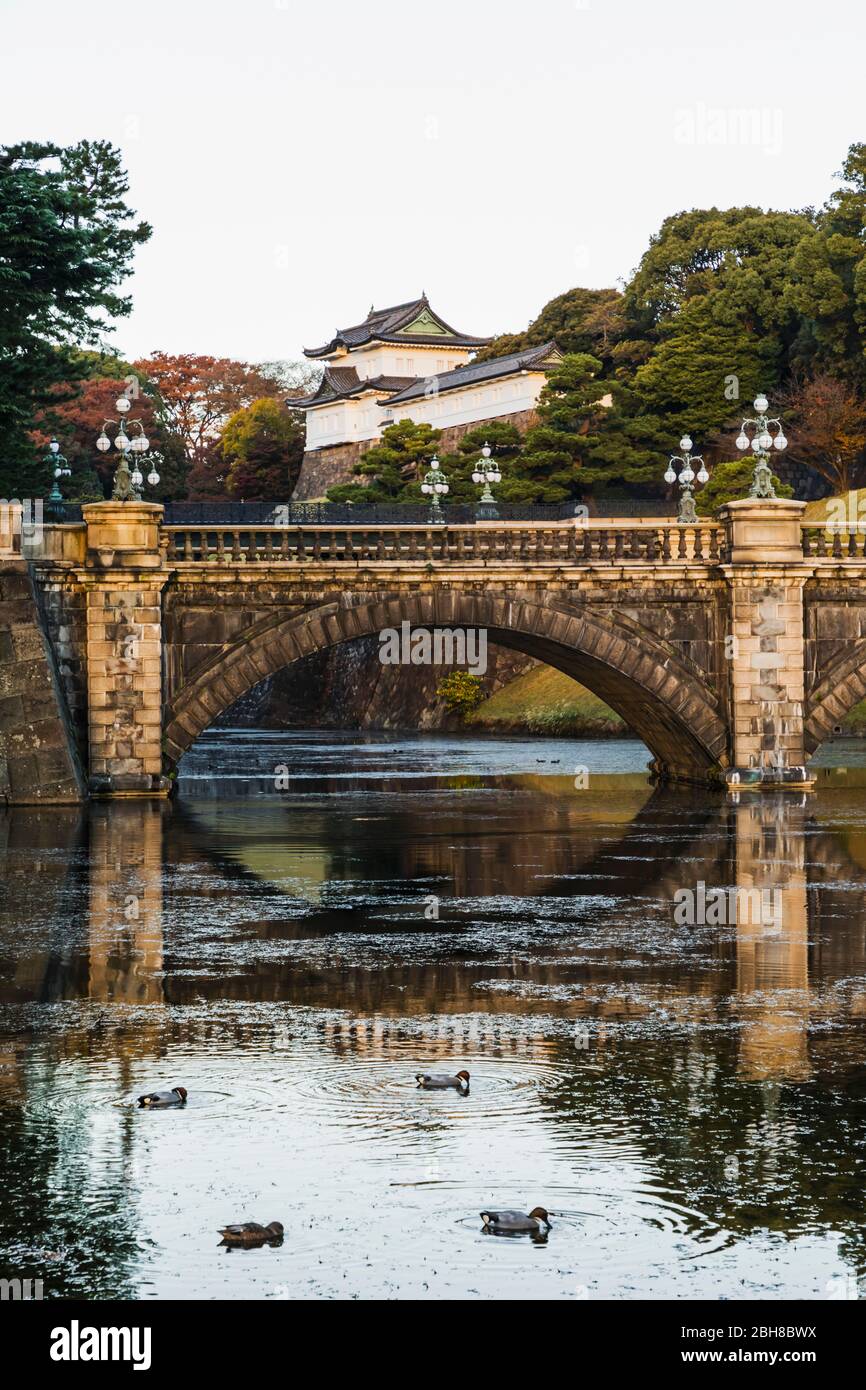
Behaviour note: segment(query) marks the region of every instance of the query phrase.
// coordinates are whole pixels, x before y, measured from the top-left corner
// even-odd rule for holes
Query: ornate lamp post
[[[769,403],[765,395],[759,394],[753,403],[757,418],[743,420],[740,434],[736,440],[736,447],[742,452],[751,446],[756,456],[756,462],[750,496],[762,499],[770,499],[776,496],[772,481],[772,472],[768,460],[770,449],[785,450],[787,443],[780,418],[768,418]],[[770,426],[777,426],[775,438],[770,432]],[[754,432],[751,440],[747,431],[750,427]]]
[[[131,438],[127,433],[125,417],[131,404],[127,396],[120,396],[115,404],[121,418],[119,422],[111,419],[106,419],[95,446],[103,453],[112,446],[106,430],[108,426],[118,424],[118,433],[114,440],[115,447],[121,451],[121,460],[115,473],[112,501],[142,501],[139,489],[144,481],[138,463],[138,457],[133,457],[133,466],[130,470],[130,455],[139,457],[147,452],[149,445],[142,422],[137,419],[128,422],[138,430]],[[159,475],[151,462],[151,469],[146,480],[151,487],[159,483]]]
[[[476,510],[476,520],[497,520],[499,516],[494,496],[491,490],[491,484],[498,484],[501,480],[501,471],[492,456],[492,450],[486,441],[481,453],[482,457],[472,474],[472,480],[477,485],[484,484],[484,488]]]
[[[701,485],[708,481],[709,475],[702,457],[690,454],[694,443],[688,435],[684,435],[680,441],[681,456],[677,455],[671,456],[668,467],[664,475],[664,480],[669,484],[679,481],[681,492],[678,516],[678,525],[697,525],[698,519],[695,505],[693,485],[696,479]],[[682,464],[679,475],[675,471],[674,464]],[[700,467],[696,475],[692,463],[699,463]]]
[[[449,485],[436,456],[430,462],[429,469],[424,478],[421,485],[422,493],[430,497],[430,508],[428,516],[428,523],[439,524],[444,524],[445,518],[439,500],[449,492]]]
[[[53,481],[51,491],[48,498],[47,514],[53,520],[61,522],[65,515],[65,509],[64,500],[59,485],[59,478],[71,476],[71,471],[66,458],[60,451],[60,445],[56,438],[52,438],[49,444],[49,453],[45,455],[43,462],[53,465]]]

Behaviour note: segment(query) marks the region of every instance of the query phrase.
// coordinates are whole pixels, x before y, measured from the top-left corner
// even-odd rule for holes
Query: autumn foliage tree
[[[807,464],[826,480],[834,492],[845,492],[860,485],[863,478],[866,443],[866,406],[854,384],[822,372],[809,377],[795,380],[782,399],[786,428],[790,440],[788,452],[793,460]]]
[[[181,438],[190,466],[199,465],[233,413],[265,396],[278,396],[282,388],[281,381],[257,366],[227,358],[190,354],[173,355],[156,350],[147,358],[136,363],[134,367],[153,383],[164,422]]]
[[[71,477],[62,483],[62,491],[68,501],[93,501],[110,497],[113,478],[119,459],[116,449],[100,453],[95,442],[106,421],[118,421],[117,400],[122,393],[132,400],[127,422],[139,419],[150,444],[147,462],[152,462],[160,475],[160,485],[148,489],[148,499],[159,501],[184,496],[186,464],[182,443],[166,424],[152,383],[118,357],[92,352],[81,354],[80,369],[89,373],[88,378],[60,391],[58,400],[45,408],[36,421],[33,439],[38,450],[44,451],[52,435],[56,435],[71,468]],[[109,424],[107,432],[112,441],[118,432]]]
[[[287,502],[292,492],[299,473],[304,451],[304,431],[298,415],[273,398],[262,398],[232,414],[223,431],[219,445],[221,457],[226,469],[226,487],[233,496],[242,501]]]

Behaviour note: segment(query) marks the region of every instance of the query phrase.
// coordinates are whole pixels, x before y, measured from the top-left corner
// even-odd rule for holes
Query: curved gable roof
[[[430,393],[430,382],[435,380],[437,395],[525,371],[533,370],[537,371],[552,370],[562,361],[562,353],[555,341],[551,340],[544,344],[512,354],[479,363],[471,362],[447,372],[437,374],[433,377],[418,379],[385,400],[380,400],[380,404],[389,406],[416,399]]]
[[[417,378],[383,375],[367,378],[361,378],[354,367],[334,367],[328,366],[315,392],[307,396],[286,398],[285,403],[290,408],[309,408],[348,398],[368,392],[398,392],[413,384]]]
[[[330,341],[318,348],[304,349],[305,356],[312,358],[327,356],[335,352],[341,347],[350,350],[364,346],[372,342],[395,342],[419,345],[480,347],[487,344],[491,339],[464,334],[450,326],[431,307],[425,293],[421,298],[380,310],[372,308],[363,322],[338,331]]]

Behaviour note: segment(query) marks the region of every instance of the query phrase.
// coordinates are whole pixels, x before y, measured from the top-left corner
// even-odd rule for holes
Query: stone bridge
[[[856,531],[804,527],[801,502],[744,500],[723,507],[719,519],[690,528],[654,521],[420,525],[164,526],[159,505],[102,503],[84,507],[80,524],[46,526],[30,535],[11,524],[0,538],[0,795],[12,803],[75,800],[87,795],[166,796],[179,759],[198,735],[262,678],[325,647],[410,623],[411,628],[483,628],[490,640],[530,655],[575,677],[617,711],[650,749],[659,779],[804,786],[808,757],[866,691],[866,539]]]

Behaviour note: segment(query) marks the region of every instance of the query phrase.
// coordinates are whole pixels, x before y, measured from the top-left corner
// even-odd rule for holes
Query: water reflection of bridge
[[[248,948],[237,971],[176,968],[188,935],[178,924],[174,886],[194,877],[203,921],[217,901],[224,907],[227,875],[235,875],[239,896],[261,889],[274,849],[258,842],[251,869],[235,832],[224,835],[183,807],[153,802],[97,802],[85,812],[43,809],[0,815],[8,875],[20,848],[39,849],[39,895],[51,930],[29,951],[10,939],[0,949],[16,960],[3,997],[47,1001],[67,998],[148,1006],[124,1045],[147,1053],[159,1045],[164,1006],[212,999],[282,1002],[354,1013],[356,1034],[365,1047],[386,1036],[395,1019],[437,1015],[452,1043],[488,1026],[511,1047],[514,1031],[497,1028],[497,1017],[632,1018],[649,1014],[662,997],[679,1021],[735,1017],[739,1024],[739,1072],[745,1079],[805,1080],[826,1043],[808,1032],[813,1014],[866,1016],[866,992],[833,986],[866,972],[866,871],[844,847],[845,816],[825,813],[822,823],[807,805],[767,798],[730,805],[696,795],[634,788],[612,808],[609,789],[567,800],[515,779],[515,796],[527,798],[532,893],[542,901],[604,899],[605,946],[568,973],[574,989],[547,992],[561,981],[572,945],[562,938],[549,940],[541,953],[517,945],[511,956],[475,945],[467,961],[452,933],[467,927],[467,915],[449,917],[449,901],[469,901],[487,921],[506,895],[513,925],[527,889],[526,862],[515,864],[514,839],[469,795],[443,835],[431,835],[427,813],[417,808],[393,849],[379,821],[343,828],[343,838],[306,820],[307,841],[334,846],[323,878],[348,879],[347,866],[374,835],[382,850],[385,877],[438,884],[443,896],[442,921],[424,921],[422,899],[391,903],[384,919],[366,903],[345,910],[330,896],[284,893],[285,911],[244,922],[245,943],[269,943],[260,960]],[[609,900],[637,896],[655,916],[656,942],[675,892],[701,879],[710,885],[781,890],[782,925],[737,921],[707,944],[715,966],[683,953],[671,922],[669,960],[651,959],[658,999],[618,990],[617,912]],[[375,970],[357,952],[359,936],[392,931],[449,934],[448,949],[381,960]],[[272,946],[306,940],[328,946],[311,960]],[[292,823],[292,812],[280,804],[274,811],[284,828]],[[22,882],[6,884],[21,897]]]

